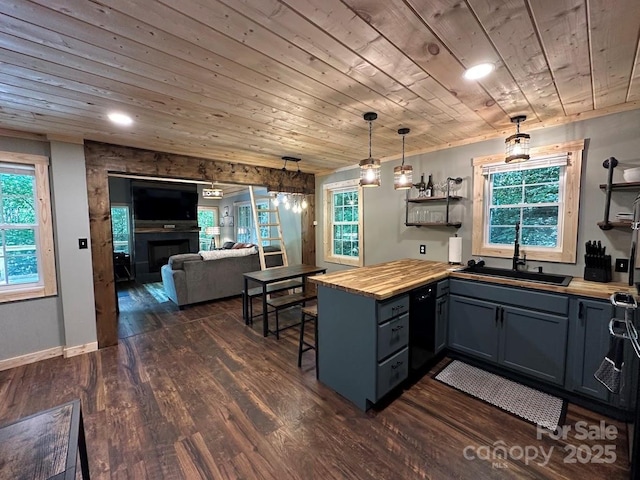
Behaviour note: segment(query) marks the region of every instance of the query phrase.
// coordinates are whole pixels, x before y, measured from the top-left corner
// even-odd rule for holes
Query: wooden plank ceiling
[[[373,125],[373,156],[397,159],[402,147],[397,128],[410,127],[405,143],[408,154],[513,133],[510,116],[526,114],[525,131],[596,115],[640,107],[638,40],[640,28],[639,0],[236,0],[115,0],[98,2],[85,0],[3,0],[0,5],[0,129],[91,140],[219,160],[282,168],[281,156],[301,157],[300,170],[315,173],[352,165],[368,155],[368,125],[361,116],[369,110],[379,114]],[[491,61],[497,69],[482,81],[468,81],[461,77],[466,67]],[[127,128],[113,126],[105,119],[108,111],[129,112],[135,123]]]

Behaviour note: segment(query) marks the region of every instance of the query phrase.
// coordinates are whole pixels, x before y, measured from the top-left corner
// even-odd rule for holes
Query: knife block
[[[611,255],[607,255],[601,258],[602,265],[598,266],[584,267],[584,280],[589,281],[605,283],[612,281],[611,264]]]

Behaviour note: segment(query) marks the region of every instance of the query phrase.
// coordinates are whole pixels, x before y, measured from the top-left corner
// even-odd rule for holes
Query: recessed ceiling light
[[[118,125],[124,126],[128,126],[132,124],[133,122],[132,118],[130,116],[123,113],[115,112],[113,112],[108,114],[108,118],[114,123]]]
[[[464,78],[468,80],[476,80],[484,77],[488,75],[493,71],[495,67],[493,63],[482,63],[472,67],[468,69],[464,72]]]

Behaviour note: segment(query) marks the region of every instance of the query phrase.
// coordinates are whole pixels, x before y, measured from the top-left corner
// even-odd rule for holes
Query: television
[[[197,191],[189,191],[181,189],[157,187],[155,186],[141,186],[133,185],[132,190],[134,215],[136,220],[153,221],[190,221],[197,222],[197,215],[198,195]]]

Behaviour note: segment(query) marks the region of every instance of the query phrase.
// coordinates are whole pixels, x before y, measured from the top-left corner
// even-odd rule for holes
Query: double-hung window
[[[474,198],[482,201],[474,203],[473,255],[512,257],[516,232],[516,223],[519,227],[518,241],[528,259],[575,263],[576,252],[575,245],[577,232],[578,204],[582,146],[573,145],[562,148],[538,149],[529,161],[515,164],[505,164],[501,157],[497,163],[492,156],[474,160]]]
[[[363,266],[363,243],[362,234],[363,230],[362,191],[357,180],[326,184],[324,188],[324,261],[329,262],[357,266]]]
[[[128,205],[122,205],[112,204],[111,209],[112,237],[113,235],[113,251],[117,253],[122,253],[131,254],[131,240],[130,217],[130,210]]]
[[[219,221],[218,207],[202,206],[198,206],[197,212],[199,232],[199,250],[209,250],[211,248],[216,246],[216,240],[218,236],[219,229],[218,225]]]
[[[56,294],[55,266],[48,172],[49,159],[40,156],[0,152],[0,302],[48,296]]]
[[[241,202],[236,204],[236,215],[237,219],[236,226],[236,236],[237,242],[250,243],[257,244],[258,240],[256,234],[250,202]],[[269,201],[256,201],[258,220],[261,225],[270,223]],[[270,226],[260,226],[260,238],[269,238],[275,236],[270,234]],[[271,243],[267,240],[262,241],[263,246],[267,246]]]

